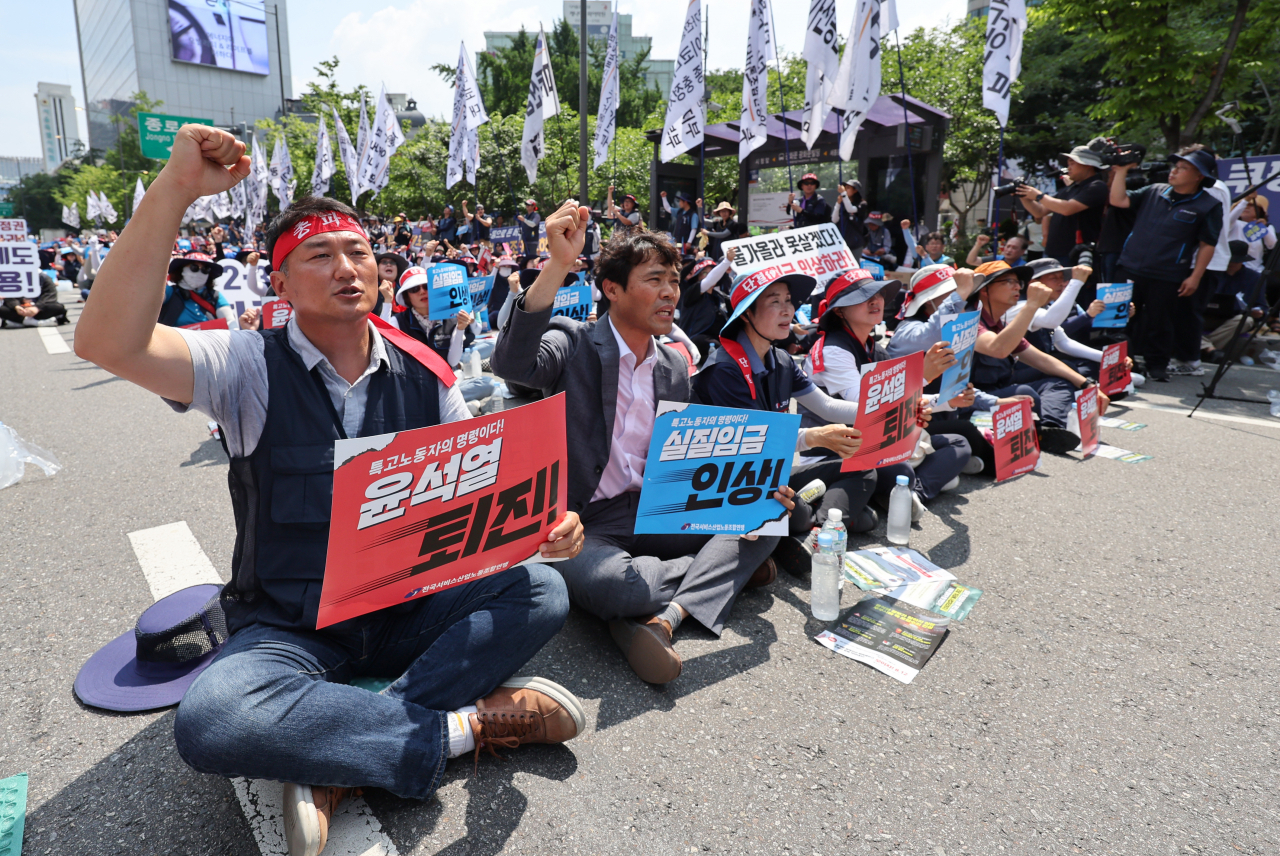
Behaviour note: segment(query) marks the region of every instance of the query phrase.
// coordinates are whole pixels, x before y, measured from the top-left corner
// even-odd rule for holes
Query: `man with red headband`
[[[510,678],[562,625],[569,605],[560,575],[541,565],[524,566],[316,631],[315,626],[329,530],[335,439],[405,430],[468,418],[450,370],[428,349],[370,314],[378,296],[378,269],[373,250],[352,209],[332,199],[304,197],[274,220],[267,231],[273,289],[295,309],[286,329],[263,331],[191,331],[156,325],[168,252],[184,211],[196,198],[225,191],[249,174],[245,146],[225,131],[188,124],[179,130],[169,159],[95,279],[100,296],[87,305],[76,334],[76,354],[163,397],[176,411],[199,410],[220,422],[231,459],[229,477],[237,527],[231,579],[221,597],[231,638],[187,692],[175,718],[175,742],[183,759],[200,772],[293,782],[285,787],[285,829],[291,855],[315,856],[326,842],[330,815],[352,787],[374,786],[407,798],[425,799],[441,784],[447,760],[474,748],[566,741],[583,728],[582,705],[566,690],[541,678]],[[563,558],[578,555],[583,535],[576,514],[569,513],[548,532],[542,555]],[[379,694],[346,686],[360,676],[400,677]]]

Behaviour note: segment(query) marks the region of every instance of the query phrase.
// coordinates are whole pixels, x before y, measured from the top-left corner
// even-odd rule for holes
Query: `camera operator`
[[[1044,245],[1044,257],[1057,259],[1063,265],[1071,265],[1071,250],[1078,244],[1092,244],[1097,241],[1108,196],[1107,182],[1101,172],[1105,167],[1099,153],[1086,146],[1076,146],[1068,153],[1061,154],[1060,159],[1066,167],[1067,186],[1050,196],[1030,185],[1022,185],[1015,192],[1032,217],[1039,221],[1047,214],[1054,215]]]
[[[1134,281],[1135,327],[1137,350],[1145,357],[1149,377],[1167,382],[1169,362],[1177,343],[1192,335],[1187,323],[1196,323],[1192,314],[1178,308],[1178,300],[1190,300],[1199,288],[1221,233],[1224,214],[1220,201],[1208,191],[1217,179],[1216,161],[1207,151],[1186,151],[1170,157],[1169,184],[1155,183],[1134,191],[1126,191],[1124,180],[1132,164],[1116,165],[1117,177],[1110,187],[1110,204],[1117,208],[1136,208],[1134,227],[1119,260],[1120,270]],[[1197,342],[1201,331],[1194,329]]]

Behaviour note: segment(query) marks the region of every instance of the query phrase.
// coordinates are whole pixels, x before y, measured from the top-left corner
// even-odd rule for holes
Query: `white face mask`
[[[178,285],[182,288],[189,291],[194,291],[204,287],[208,281],[208,274],[203,272],[194,272],[189,269],[184,268],[181,275]]]

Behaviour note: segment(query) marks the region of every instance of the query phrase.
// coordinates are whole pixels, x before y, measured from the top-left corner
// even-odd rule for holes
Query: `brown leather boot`
[[[612,636],[623,652],[633,670],[644,681],[654,684],[664,684],[677,678],[682,670],[682,660],[672,645],[672,631],[669,623],[655,615],[643,622],[632,619],[622,619],[609,622],[609,628]]]
[[[326,845],[332,817],[343,800],[359,789],[330,786],[311,786],[289,783],[284,786],[284,816],[285,836],[290,856],[318,856]]]
[[[755,571],[746,583],[745,588],[752,589],[763,587],[773,583],[777,577],[777,565],[772,557],[768,557]]]
[[[492,693],[476,702],[477,712],[468,715],[476,747],[476,763],[482,747],[497,757],[496,746],[511,748],[530,743],[563,743],[577,736],[585,728],[585,713],[580,701],[567,689],[549,680],[538,677],[523,677],[508,680]]]

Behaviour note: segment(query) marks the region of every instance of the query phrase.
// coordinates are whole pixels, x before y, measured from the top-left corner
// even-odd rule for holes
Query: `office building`
[[[619,58],[624,63],[652,47],[652,39],[647,36],[635,36],[632,30],[632,15],[620,13],[618,26]],[[613,5],[609,0],[587,0],[587,31],[589,39],[607,40],[612,21]],[[675,61],[650,58],[643,65],[647,86],[657,88],[665,96],[669,91],[674,73]],[[518,32],[492,32],[486,31],[484,53],[511,46]],[[563,0],[563,18],[577,34],[580,22],[580,8],[578,0]]]
[[[23,177],[37,173],[42,172],[44,168],[44,158],[13,156],[0,156],[0,200],[11,200],[10,191]]]
[[[287,7],[283,0],[236,0],[228,3],[184,0],[75,0],[76,21],[85,91],[89,145],[97,150],[111,147],[118,136],[112,117],[127,116],[137,91],[162,104],[155,111],[170,115],[206,119],[223,126],[253,122],[280,114],[291,92]]]
[[[78,156],[85,146],[80,139],[75,111],[77,105],[70,85],[39,82],[35,96],[44,167],[44,172],[52,173],[69,157]]]

